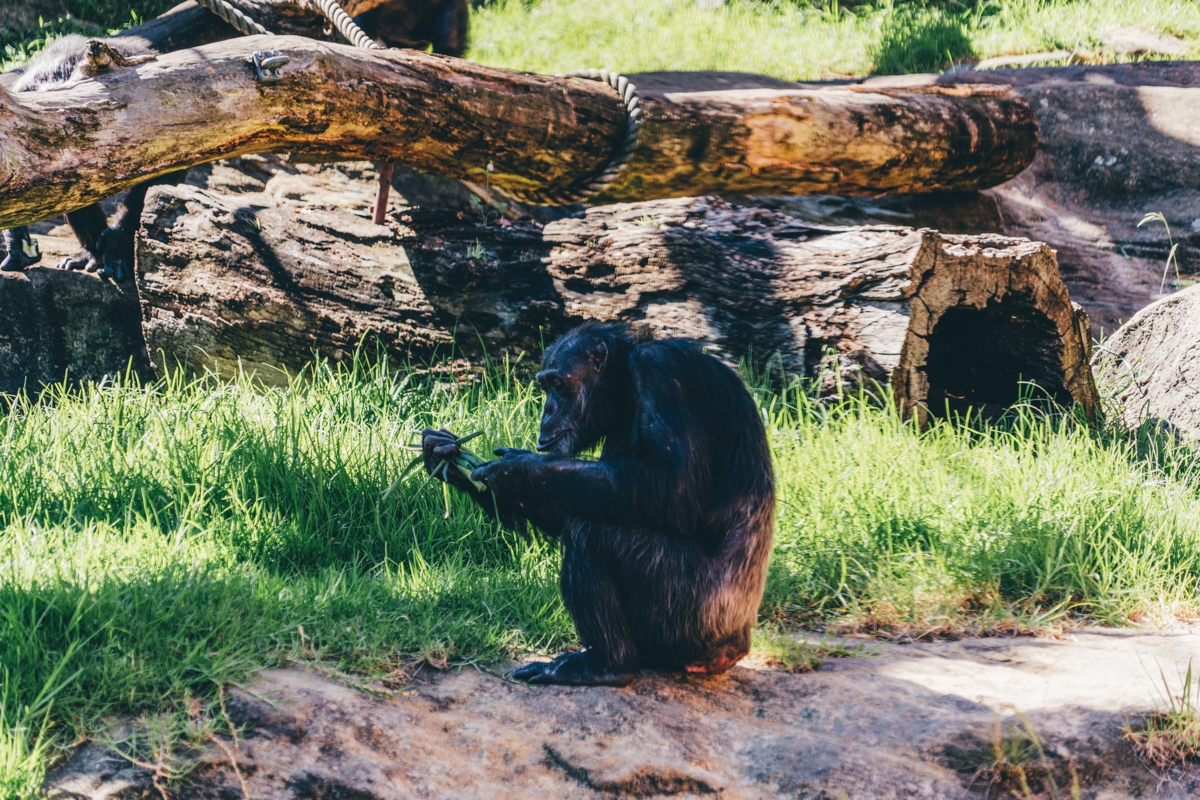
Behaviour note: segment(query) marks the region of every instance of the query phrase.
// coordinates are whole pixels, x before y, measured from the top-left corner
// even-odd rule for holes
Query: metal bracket
[[[253,61],[256,79],[261,82],[276,82],[282,80],[284,76],[281,72],[282,68],[290,62],[290,57],[276,50],[258,51],[253,54]]]

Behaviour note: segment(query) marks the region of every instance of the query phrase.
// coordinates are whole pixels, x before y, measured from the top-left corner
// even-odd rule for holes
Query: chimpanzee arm
[[[472,476],[488,485],[497,498],[517,508],[540,528],[543,520],[557,527],[567,518],[583,518],[609,525],[636,525],[684,534],[694,530],[701,516],[699,504],[681,495],[683,482],[677,480],[675,471],[669,463],[648,464],[635,456],[586,461],[564,456],[547,456],[521,451],[507,453],[502,458],[479,467]]]
[[[498,497],[491,489],[480,490],[459,470],[451,464],[444,472],[438,468],[442,461],[450,462],[462,453],[454,434],[446,430],[425,429],[422,433],[423,459],[426,471],[467,495],[490,517],[511,529],[523,530],[526,519],[548,535],[558,536],[560,524],[507,498]],[[503,452],[524,452],[526,451],[501,451]]]

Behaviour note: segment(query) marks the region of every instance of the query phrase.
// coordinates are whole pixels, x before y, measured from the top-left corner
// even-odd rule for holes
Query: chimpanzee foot
[[[545,672],[553,666],[554,662],[542,662],[532,662],[515,670],[511,673],[511,677],[517,680],[526,681],[531,681]]]
[[[101,235],[98,242],[98,249],[100,250],[102,267],[99,274],[104,277],[110,277],[117,281],[127,279],[133,275],[134,245],[132,236],[127,235],[121,229],[108,228]]]
[[[88,249],[84,248],[73,255],[60,260],[57,265],[58,269],[71,270],[84,270],[88,272],[96,271],[102,265],[102,261]]]
[[[614,669],[599,665],[595,656],[587,650],[562,654],[549,663],[540,662],[528,665],[514,672],[513,676],[535,685],[605,686],[622,687],[630,685],[637,677],[632,669],[618,668]]]
[[[38,263],[41,259],[42,255],[35,240],[30,235],[27,227],[22,226],[14,229],[3,231],[2,238],[6,255],[0,263],[0,271],[9,272],[23,271],[27,267]]]

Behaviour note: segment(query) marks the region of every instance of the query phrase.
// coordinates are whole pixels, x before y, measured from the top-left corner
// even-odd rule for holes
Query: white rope
[[[371,39],[353,20],[336,0],[311,0],[334,25],[342,36],[353,45],[362,49],[388,49],[385,44]]]
[[[271,35],[271,32],[236,8],[223,0],[195,0],[198,4],[208,10],[233,27],[239,32],[245,35]]]
[[[313,4],[326,16],[346,41],[357,47],[364,49],[386,49],[386,45],[371,39],[354,21],[336,0],[308,0]],[[225,0],[197,0],[198,4],[210,11],[244,35],[272,35],[270,31]]]
[[[524,204],[553,206],[580,203],[610,187],[617,179],[628,163],[639,141],[644,119],[640,98],[636,91],[636,87],[620,74],[606,70],[589,69],[574,72],[558,77],[576,77],[604,82],[619,93],[625,109],[627,117],[625,133],[621,144],[602,172],[581,187],[571,187],[558,191],[536,190],[530,191],[496,188],[500,192]]]

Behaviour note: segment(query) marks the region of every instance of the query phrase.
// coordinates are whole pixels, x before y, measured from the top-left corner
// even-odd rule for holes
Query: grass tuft
[[[873,74],[894,74],[940,72],[952,66],[958,61],[975,57],[975,49],[962,14],[953,14],[936,7],[924,8],[906,6],[885,17],[878,40],[871,49]]]
[[[948,747],[945,753],[950,766],[970,778],[971,786],[982,785],[985,798],[1015,798],[1025,800],[1048,797],[1052,800],[1079,800],[1082,796],[1079,772],[1072,763],[1049,755],[1044,747],[1031,720],[1018,711],[1012,721],[1006,721],[996,718],[989,739]]]
[[[1173,692],[1165,674],[1162,679],[1166,700],[1165,708],[1142,718],[1138,723],[1131,723],[1123,729],[1125,739],[1132,745],[1137,756],[1152,769],[1163,772],[1192,763],[1200,762],[1200,675],[1194,675],[1190,662],[1178,693]]]

